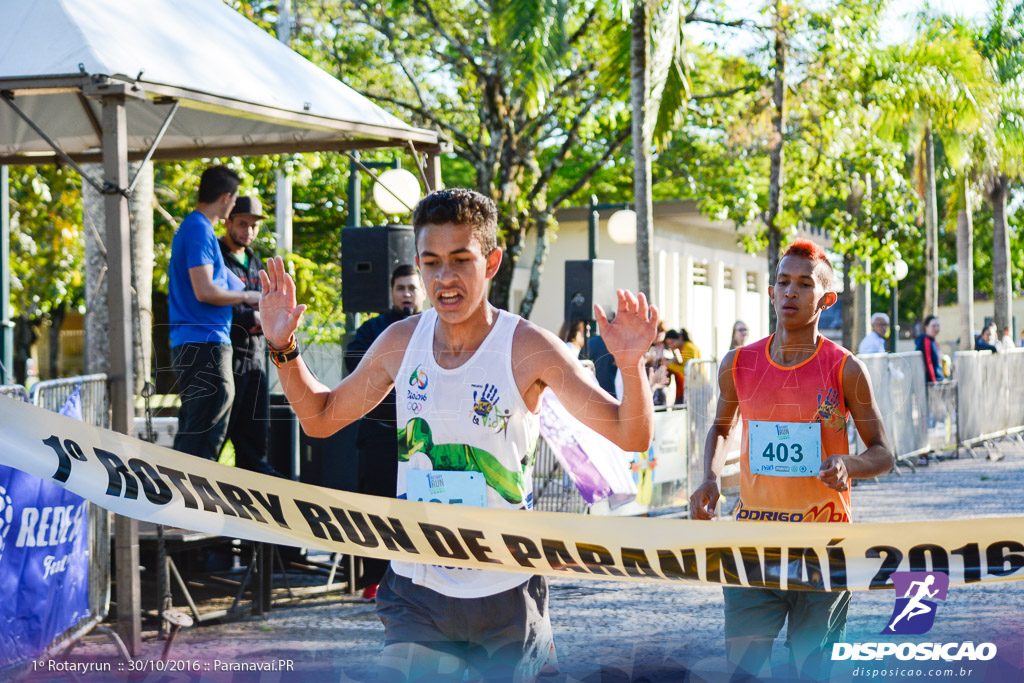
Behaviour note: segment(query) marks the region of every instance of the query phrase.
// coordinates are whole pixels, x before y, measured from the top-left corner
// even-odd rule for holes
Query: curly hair
[[[460,226],[470,226],[474,235],[480,243],[481,251],[485,256],[491,253],[497,246],[497,207],[491,199],[475,191],[462,188],[453,188],[431,192],[418,203],[413,213],[414,238],[418,241],[423,228],[427,225],[443,225],[448,223]]]

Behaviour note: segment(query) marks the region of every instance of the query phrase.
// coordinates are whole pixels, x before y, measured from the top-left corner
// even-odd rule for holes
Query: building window
[[[724,268],[723,285],[724,289],[734,289],[734,270],[731,268]]]
[[[758,282],[757,273],[748,271],[747,274],[747,291],[756,292],[758,291]]]
[[[693,285],[708,285],[708,263],[696,263],[695,261],[693,268]]]

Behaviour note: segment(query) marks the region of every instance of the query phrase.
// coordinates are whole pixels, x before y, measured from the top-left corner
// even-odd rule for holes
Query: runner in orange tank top
[[[779,321],[775,335],[726,354],[719,371],[720,396],[716,416],[705,443],[705,479],[689,499],[693,519],[714,519],[720,496],[718,478],[725,461],[729,435],[739,419],[742,423],[741,489],[737,520],[797,522],[851,522],[852,516],[849,488],[850,479],[875,477],[891,470],[894,461],[866,370],[856,357],[818,333],[819,314],[838,300],[832,289],[834,273],[822,249],[808,240],[796,240],[783,255],[769,293]],[[791,661],[801,678],[828,678],[827,650],[844,636],[850,595],[847,591],[827,592],[724,587],[726,655],[737,676],[767,676],[773,641],[786,622]],[[854,418],[865,452],[849,455],[845,421],[848,414]]]

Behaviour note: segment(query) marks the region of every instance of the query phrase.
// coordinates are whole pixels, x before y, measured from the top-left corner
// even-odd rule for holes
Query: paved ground
[[[551,611],[562,672],[550,681],[716,681],[724,679],[722,598],[718,588],[554,580],[551,591]],[[365,679],[381,646],[382,629],[372,607],[350,599],[335,597],[305,601],[297,606],[274,610],[265,620],[258,618],[182,631],[171,656],[190,662],[292,663],[298,674],[199,675],[137,676],[136,680],[341,681]],[[933,520],[1024,515],[1024,450],[1018,445],[1007,445],[1004,460],[969,459],[949,460],[901,476],[889,474],[878,482],[861,482],[852,493],[857,521],[920,520],[924,525]],[[1020,680],[1024,661],[1024,582],[1003,583],[954,587],[927,639],[934,642],[971,640],[996,642],[1000,658],[1017,670],[991,668],[960,676],[959,664],[894,662],[899,665],[954,669],[954,674],[928,680],[987,681]],[[849,642],[873,640],[891,611],[893,597],[889,590],[855,594],[849,622]],[[99,636],[90,636],[74,651],[71,662],[114,662],[113,648]],[[112,673],[82,675],[84,681],[126,680],[129,675],[113,666]],[[159,659],[163,644],[148,634],[144,646],[144,658]],[[855,680],[868,674],[853,671],[837,667],[834,680]],[[66,674],[35,672],[31,681],[67,680]],[[874,676],[885,681],[918,680],[918,676]],[[777,645],[775,662],[784,662],[785,650]]]

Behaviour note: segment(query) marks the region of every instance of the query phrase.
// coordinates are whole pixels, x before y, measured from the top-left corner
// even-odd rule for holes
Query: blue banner
[[[0,610],[0,669],[12,664],[35,659],[60,635],[89,615],[88,593],[89,579],[89,533],[87,504],[84,499],[56,485],[15,469],[0,466]],[[76,389],[60,413],[81,419],[79,396]]]

